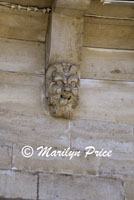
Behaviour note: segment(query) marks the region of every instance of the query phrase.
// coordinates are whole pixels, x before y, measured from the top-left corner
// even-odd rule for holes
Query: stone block
[[[76,119],[76,117],[80,119],[87,119],[101,121],[108,121],[122,123],[134,124],[134,83],[132,82],[118,81],[113,81],[86,79],[81,79],[80,97],[80,101],[78,106],[75,110],[74,116]]]
[[[44,78],[43,74],[42,76],[30,74],[22,74],[6,72],[0,72],[0,110],[10,111],[14,111],[30,113],[42,113],[43,111],[43,102],[44,88],[43,81],[44,83]]]
[[[93,48],[83,47],[82,51],[82,55],[81,74],[81,78],[105,79],[110,80],[119,80],[130,81],[134,81],[134,69],[133,65],[134,61],[134,51],[132,50],[119,50],[111,49]]]
[[[1,54],[0,61],[0,70],[3,71],[19,72],[24,73],[29,73],[42,74],[44,73],[45,65],[45,44],[36,42],[26,41],[18,40],[4,39],[0,39],[0,56]]]
[[[101,176],[114,177],[122,177],[120,178],[129,177],[134,178],[134,153],[129,154],[125,153],[113,153],[112,157],[110,159],[108,158],[103,158],[100,160],[99,173]]]
[[[0,171],[0,199],[21,199],[32,200],[36,200],[37,196],[37,175],[30,174],[21,172],[5,171]]]
[[[90,5],[91,0],[84,0],[86,1],[80,0],[74,0],[76,1],[68,0],[57,0],[55,6],[56,7],[67,8],[72,9],[83,10],[87,10],[87,9]]]
[[[134,198],[134,180],[125,180],[124,184],[125,186],[125,199],[128,200],[133,200]]]
[[[99,121],[95,121],[84,119],[86,120],[78,119],[76,120],[71,120],[70,123],[70,130],[72,137],[73,140],[75,140],[78,138],[82,138],[80,139],[84,141],[84,139],[89,141],[91,139],[103,139],[118,140],[120,139],[125,141],[126,140],[131,141],[133,138],[133,125],[126,124],[120,123],[116,123]]]
[[[32,146],[34,150],[34,153],[32,157],[28,158],[23,157],[22,154],[22,148],[26,145],[20,144],[14,144],[13,151],[13,169],[18,170],[26,171],[39,172],[44,172],[73,174],[90,174],[94,175],[98,174],[99,160],[100,159],[94,156],[90,156],[86,158],[85,157],[85,153],[82,151],[80,151],[81,155],[79,157],[75,157],[75,155],[71,160],[69,156],[67,157],[62,157],[58,156],[54,157],[54,156],[47,157],[46,155],[42,156],[38,156],[40,151],[38,150],[36,145]],[[53,146],[51,152],[57,150],[55,151],[60,150],[62,151],[66,148],[55,148]],[[73,149],[70,149],[70,151],[73,151]]]
[[[122,184],[120,181],[116,180],[93,177],[79,176],[73,176],[63,175],[55,174],[57,175],[51,174],[40,174],[39,200],[45,200],[43,199],[51,200],[55,199],[60,200],[89,200],[112,200],[123,200],[124,198],[124,192]]]
[[[12,154],[12,143],[7,142],[3,141],[0,141],[0,169],[11,169]]]
[[[49,55],[48,58],[48,62],[49,64],[53,64],[59,62],[66,62],[74,64],[79,64],[81,59],[81,50],[83,39],[83,33],[82,35],[83,27],[83,19],[70,16],[66,16],[61,14],[55,13],[53,13],[52,16],[52,20],[49,32],[49,38],[52,40],[48,40],[48,50],[47,50]]]
[[[134,21],[130,19],[127,20],[119,19],[108,18],[92,16],[90,17],[85,17],[84,28],[84,46],[89,47],[97,47],[103,48],[122,49],[133,50],[134,48],[134,39],[133,35],[134,29]]]
[[[112,4],[104,4],[99,1],[101,0],[92,0],[90,6],[86,12],[87,14],[92,15],[90,14],[95,15],[107,17],[116,17],[120,19],[121,18],[132,18],[134,17],[133,6],[127,5],[116,5],[116,6]]]
[[[40,8],[45,7],[49,7],[52,3],[53,0],[44,0],[46,1],[42,0],[30,0],[28,3],[27,0],[19,0],[19,4],[25,6],[35,6]],[[18,4],[18,0],[8,0],[9,3]],[[3,0],[0,0],[1,1]]]
[[[43,114],[45,115],[38,114],[34,115],[34,114],[23,113],[4,111],[3,113],[1,110],[0,115],[0,119],[1,117],[0,124],[0,139],[3,140],[7,140],[16,143],[23,143],[29,145],[41,145],[58,147],[62,148],[63,147],[68,147],[70,144],[70,134],[68,131],[68,121],[66,120],[60,119],[56,119],[48,115]]]
[[[7,38],[24,40],[31,41],[36,41],[45,42],[45,38],[46,34],[48,19],[48,14],[43,15],[45,14],[38,12],[28,12],[21,10],[21,12],[16,9],[14,10],[0,6],[0,26],[2,27],[0,30],[0,37],[3,38]]]

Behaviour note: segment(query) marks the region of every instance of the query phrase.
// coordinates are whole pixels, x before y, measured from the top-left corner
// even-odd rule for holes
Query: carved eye
[[[59,86],[63,85],[63,83],[60,79],[59,81],[58,79],[57,84]]]
[[[71,86],[74,87],[76,87],[76,82],[72,81],[74,82],[71,82]]]

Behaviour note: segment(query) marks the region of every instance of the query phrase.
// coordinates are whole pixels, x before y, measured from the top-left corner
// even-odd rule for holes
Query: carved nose
[[[64,87],[64,91],[69,92],[71,91],[70,87],[66,86]]]

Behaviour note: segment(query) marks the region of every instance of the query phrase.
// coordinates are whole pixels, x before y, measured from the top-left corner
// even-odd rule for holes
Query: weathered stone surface
[[[122,49],[126,49],[131,50],[129,49],[134,49],[134,39],[133,35],[134,31],[134,21],[132,20],[124,20],[114,19],[95,17],[85,17],[84,28],[84,46],[88,47],[96,47],[109,48]]]
[[[30,1],[24,0],[8,0],[9,3],[19,4],[25,6],[36,6],[42,8],[42,7],[46,7],[51,5],[53,0],[28,0]],[[3,1],[4,0],[0,0],[2,3]]]
[[[125,196],[126,200],[133,200],[134,196],[134,188],[133,190],[134,186],[133,188],[134,184],[134,180],[126,180],[125,183]]]
[[[80,157],[73,157],[70,161],[69,157],[62,157],[58,156],[54,157],[47,157],[46,155],[42,156],[39,156],[39,150],[37,150],[38,145],[32,145],[32,146],[34,150],[34,155],[30,158],[26,158],[22,156],[22,148],[26,145],[22,144],[14,144],[13,151],[13,169],[18,170],[28,171],[39,172],[47,172],[56,173],[75,174],[90,174],[94,175],[98,174],[99,162],[99,158],[98,158],[94,156],[90,156],[86,158],[85,159],[85,154],[82,150]],[[52,151],[59,150],[63,151],[66,148],[52,148]],[[43,145],[45,149],[46,146],[49,148],[51,146],[46,145]],[[42,146],[42,144],[39,145]],[[67,146],[66,150],[68,148]],[[74,149],[69,149],[72,150]]]
[[[14,142],[19,143],[23,143],[29,145],[34,145],[32,144],[41,145],[61,147],[69,147],[70,143],[70,135],[68,131],[68,121],[59,119],[58,120],[49,116],[45,115],[41,115],[37,114],[38,115],[20,113],[16,112],[16,113],[6,111],[8,112],[0,112],[0,139]]]
[[[43,13],[33,12],[20,11],[14,10],[12,11],[11,9],[7,8],[0,7],[0,26],[2,27],[0,30],[0,37],[3,38],[19,39],[24,40],[35,41],[39,41],[44,42],[45,40],[47,26],[48,18],[48,14],[44,15]]]
[[[55,4],[55,7],[67,8],[72,9],[83,10],[87,10],[90,5],[91,0],[83,0],[85,1],[81,0],[74,0],[76,1],[68,0],[57,0]]]
[[[114,152],[132,153],[134,152],[134,141],[126,141],[122,139],[118,140],[113,140],[112,138],[110,139],[90,139],[90,136],[89,139],[84,138],[80,137],[76,137],[75,139],[72,139],[72,147],[78,149],[83,149],[87,146],[93,146],[97,149],[95,150],[99,150],[103,149],[109,151],[107,150],[111,151],[110,150]]]
[[[99,173],[101,176],[114,177],[122,177],[120,178],[129,177],[134,178],[134,152],[130,154],[126,153],[114,153],[110,159],[108,158],[102,158],[100,161]]]
[[[29,143],[29,145],[32,143],[47,143],[47,145],[53,145],[51,144],[57,145],[66,146],[70,145],[68,132],[66,132],[68,128],[68,121],[60,120],[56,120],[48,115],[48,113],[43,102],[44,94],[44,76],[35,75],[31,74],[27,74],[9,73],[1,72],[0,75],[0,120],[0,138],[9,141],[20,142],[25,143]]]
[[[19,172],[5,171],[0,171],[0,198],[19,199],[35,200],[37,197],[37,175],[30,174],[26,173]]]
[[[117,17],[128,18],[128,17],[132,18],[134,17],[133,6],[121,5],[115,5],[117,6],[108,4],[107,5],[100,2],[100,0],[91,0],[90,6],[86,12],[90,14],[88,15],[97,15],[102,16]]]
[[[81,141],[87,140],[94,139],[104,139],[117,140],[121,139],[122,140],[127,140],[132,141],[130,140],[134,139],[133,134],[133,126],[131,125],[119,123],[106,122],[96,121],[84,120],[78,119],[80,120],[72,120],[70,123],[70,131],[73,139],[81,138]]]
[[[86,119],[104,121],[121,122],[123,123],[134,124],[134,83],[132,82],[109,81],[91,80],[85,79],[84,81],[82,78],[81,82],[80,95],[80,102],[78,106],[75,111],[74,116],[79,118],[82,119]]]
[[[85,10],[81,9],[83,10],[77,9],[71,9],[59,7],[55,7],[54,10],[55,8],[55,13],[56,13],[66,16],[71,17],[75,17],[80,19],[81,18],[82,18],[85,12]]]
[[[78,64],[80,63],[81,55],[82,39],[83,23],[83,19],[75,18],[77,17],[65,16],[60,14],[54,13],[52,13],[51,25],[49,31],[49,36],[47,49],[48,59],[47,57],[48,61],[49,64],[53,64],[59,62],[65,62],[75,64],[79,65]]]
[[[79,67],[76,65],[69,63],[55,63],[54,65],[50,65],[46,73],[46,97],[49,108],[50,114],[55,117],[60,118],[64,118],[68,119],[72,118],[73,112],[73,111],[76,107],[78,105],[79,99],[80,76],[79,71]]]
[[[19,72],[32,73],[41,74],[39,73],[44,73],[45,65],[45,44],[36,42],[31,42],[18,40],[0,39],[0,70],[5,71]]]
[[[86,120],[72,120],[70,124],[71,143],[73,148],[83,150],[88,146],[93,146],[97,149],[95,150],[99,150],[103,149],[108,151],[112,150],[114,152],[133,153],[134,153],[134,143],[133,130],[133,126],[125,124],[119,124],[107,122],[92,121]]]
[[[11,169],[11,165],[12,155],[12,144],[8,142],[0,141],[0,169]]]
[[[0,111],[4,111],[2,110],[9,111],[15,111],[31,113],[41,113],[45,112],[43,110],[44,105],[43,104],[43,95],[44,83],[43,85],[44,80],[44,76],[35,75],[31,74],[28,75],[24,74],[12,73],[0,72]]]
[[[94,177],[76,176],[59,175],[45,174],[40,174],[40,181],[39,185],[40,185],[39,195],[39,199],[42,200],[46,199],[49,200],[55,199],[60,200],[66,200],[64,199],[73,200],[71,199],[78,200],[83,200],[81,199],[88,200],[111,200],[111,196],[113,200],[122,200],[124,199],[123,195],[124,195],[123,187],[120,181],[109,179],[98,178]]]
[[[87,78],[100,79],[119,80],[130,81],[134,81],[134,69],[133,65],[134,61],[134,52],[132,49],[131,51],[125,50],[121,50],[94,48],[88,48],[84,47],[82,50],[82,55],[81,74],[81,78]]]

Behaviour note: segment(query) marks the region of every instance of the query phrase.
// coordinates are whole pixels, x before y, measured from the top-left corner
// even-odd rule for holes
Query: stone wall
[[[133,187],[134,185],[134,69],[133,65],[134,61],[134,27],[134,23],[133,19],[134,15],[133,7],[129,6],[121,6],[105,5],[101,4],[99,0],[85,1],[58,0],[52,5],[52,1],[44,1],[40,0],[40,5],[36,0],[30,1],[30,6],[37,6],[41,7],[49,6],[53,6],[52,14],[45,14],[38,12],[30,12],[13,10],[0,6],[0,119],[0,199],[15,200],[19,199],[30,200],[109,200],[134,200],[134,194]],[[45,98],[45,70],[49,65],[58,62],[67,62],[80,65],[81,76],[80,99],[79,105],[75,110],[73,118],[69,120],[54,118],[50,115]],[[63,150],[69,147],[72,150],[81,151],[81,156],[72,159],[57,157],[39,157],[37,150],[38,146],[51,147],[55,150]],[[113,151],[112,158],[97,157],[93,154],[85,158],[85,147],[93,146],[98,150],[104,149]],[[34,150],[34,155],[30,158],[26,158],[22,156],[22,148],[26,145],[30,145]],[[27,5],[26,1],[22,0],[21,5]],[[7,2],[18,3],[14,0],[11,0]]]

